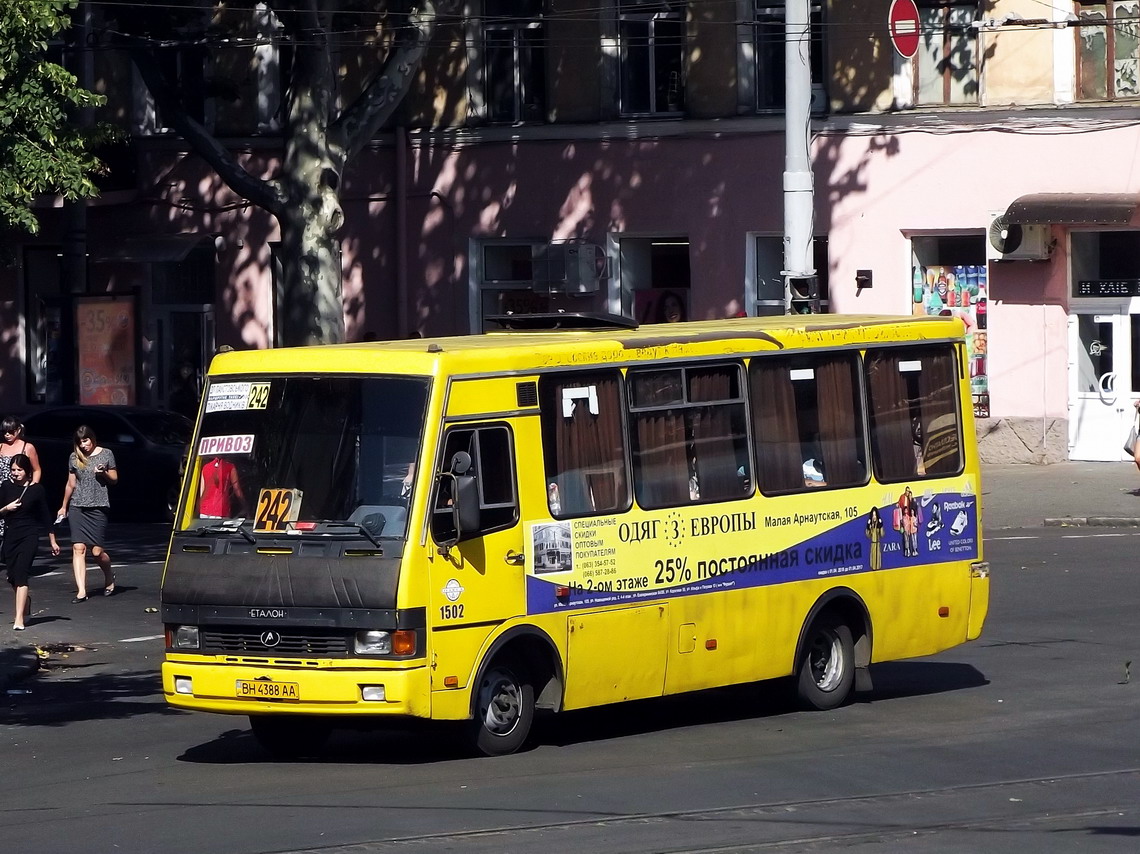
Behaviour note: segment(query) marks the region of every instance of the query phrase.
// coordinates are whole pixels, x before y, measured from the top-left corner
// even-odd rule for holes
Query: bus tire
[[[494,660],[481,676],[475,691],[474,717],[471,734],[472,745],[477,752],[487,756],[499,756],[514,753],[522,747],[529,735],[535,712],[534,688],[520,663],[515,658],[502,658]]]
[[[805,639],[805,645],[797,674],[797,697],[806,708],[823,711],[837,708],[849,699],[854,685],[855,664],[853,639],[849,627],[837,619],[824,616],[814,620]]]
[[[276,759],[287,759],[310,758],[318,754],[331,734],[331,727],[326,721],[308,716],[292,715],[249,715],[252,732],[259,744]]]

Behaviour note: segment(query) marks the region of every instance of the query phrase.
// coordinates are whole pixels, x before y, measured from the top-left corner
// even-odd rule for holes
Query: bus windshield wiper
[[[240,517],[221,521],[216,524],[199,526],[191,531],[199,536],[210,534],[227,534],[240,533],[250,544],[256,544],[257,540],[252,533],[244,528],[245,517]]]
[[[343,520],[336,520],[338,521],[327,523],[331,526],[344,527],[353,529],[364,536],[373,546],[382,551],[382,545],[372,532],[359,522]]]
[[[327,535],[342,535],[351,531],[363,535],[373,546],[382,551],[382,544],[369,529],[359,522],[350,520],[322,520],[317,522],[288,523],[286,532],[291,535],[304,534]]]

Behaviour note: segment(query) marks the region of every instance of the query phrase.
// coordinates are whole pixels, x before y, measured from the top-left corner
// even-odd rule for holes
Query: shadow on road
[[[789,678],[696,692],[677,696],[638,701],[536,718],[530,745],[564,747],[684,728],[752,719],[770,719],[800,712],[793,698],[793,683]],[[401,725],[390,722],[373,724],[358,722],[354,729],[338,729],[320,753],[318,761],[347,764],[424,764],[470,757],[464,743],[461,725],[417,722]],[[940,693],[984,686],[989,681],[972,665],[935,662],[895,662],[872,666],[873,693],[856,696],[855,703]],[[191,763],[234,764],[275,761],[259,745],[247,727],[229,729],[211,741],[188,748],[178,759]]]
[[[950,662],[899,661],[874,665],[870,670],[874,684],[874,690],[869,698],[877,700],[928,695],[979,687],[989,684],[989,680],[972,665]]]
[[[160,674],[153,671],[85,675],[84,670],[100,666],[99,662],[89,661],[66,663],[54,659],[43,668],[54,671],[54,679],[26,679],[10,689],[0,708],[0,723],[11,726],[57,727],[84,721],[129,719],[140,715],[161,714],[185,714],[167,706],[163,700]],[[53,651],[53,656],[68,655],[66,651]]]
[[[376,764],[403,765],[423,765],[471,757],[464,745],[459,728],[452,724],[411,722],[406,725],[392,724],[367,726],[335,730],[327,743],[313,759],[277,760],[262,748],[247,726],[226,730],[213,740],[190,747],[177,758],[181,761],[197,764],[231,765],[252,763],[301,762],[353,765]],[[242,718],[230,718],[236,722]]]

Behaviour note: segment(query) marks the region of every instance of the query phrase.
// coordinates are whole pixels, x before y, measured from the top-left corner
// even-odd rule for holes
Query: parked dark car
[[[99,445],[113,451],[119,473],[118,483],[111,487],[111,518],[119,521],[170,520],[176,508],[183,470],[193,429],[192,422],[182,415],[168,411],[131,406],[71,405],[44,408],[23,417],[27,438],[37,448],[42,469],[42,478],[52,510],[60,506],[68,473],[67,467],[76,428],[84,423],[94,430]]]

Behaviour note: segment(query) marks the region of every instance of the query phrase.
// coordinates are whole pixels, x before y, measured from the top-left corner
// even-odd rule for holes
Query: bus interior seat
[[[558,492],[561,505],[561,515],[575,515],[585,512],[593,512],[594,508],[586,474],[583,470],[575,469],[560,473],[553,478],[558,487]]]

